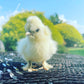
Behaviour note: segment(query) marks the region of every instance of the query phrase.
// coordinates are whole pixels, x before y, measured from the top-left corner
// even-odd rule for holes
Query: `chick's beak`
[[[30,35],[30,32],[26,32],[26,35]]]

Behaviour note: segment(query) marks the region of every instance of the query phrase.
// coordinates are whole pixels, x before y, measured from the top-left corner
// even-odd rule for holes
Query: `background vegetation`
[[[69,49],[69,54],[77,55],[84,56],[84,48],[69,48],[68,51]]]
[[[40,12],[36,11],[38,12],[32,11],[25,11],[25,12],[17,14],[16,16],[12,16],[9,21],[5,24],[3,26],[3,30],[1,31],[1,35],[0,40],[2,40],[5,46],[6,51],[11,51],[16,50],[17,42],[18,41],[22,38],[26,37],[25,36],[25,32],[24,27],[26,23],[26,19],[30,16],[37,16],[41,19],[43,23],[49,27],[52,33],[52,36],[54,40],[58,42],[58,53],[67,53],[68,51],[69,50],[65,47],[74,47],[74,44],[77,44],[78,47],[81,43],[81,45],[82,47],[84,42],[81,35],[73,26],[72,26],[68,24],[62,22],[64,21],[60,20],[58,14],[57,14],[50,16],[50,18],[48,19],[45,17],[43,12]]]
[[[64,42],[64,41],[61,34],[59,33],[57,29],[56,30],[52,22],[46,18],[45,17],[43,14],[44,13],[38,12],[34,12],[36,13],[25,11],[27,12],[17,14],[16,16],[10,18],[10,20],[4,25],[3,26],[3,31],[1,33],[1,39],[4,43],[6,51],[11,51],[16,49],[17,41],[22,38],[25,37],[25,32],[24,27],[26,23],[26,19],[30,16],[34,16],[35,15],[39,17],[42,21],[43,23],[49,27],[52,32],[52,36],[54,40],[55,40],[60,44],[62,45]]]
[[[59,18],[58,14],[54,14],[56,15],[51,15],[49,19],[54,25],[58,24],[63,23],[63,21],[59,19]]]
[[[76,28],[68,24],[64,23],[60,24],[55,25],[55,28],[58,29],[58,30],[61,34],[62,35],[64,40],[65,40],[67,48],[68,47],[73,47],[74,45],[75,44],[80,43],[82,40],[83,39],[81,34],[76,30]]]

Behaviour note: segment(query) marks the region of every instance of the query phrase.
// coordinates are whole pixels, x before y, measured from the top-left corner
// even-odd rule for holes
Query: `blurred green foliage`
[[[69,52],[69,54],[77,55],[81,56],[84,56],[84,48],[68,48]]]
[[[58,45],[58,51],[56,52],[63,54],[61,53],[66,53],[67,54],[68,53],[68,49],[63,45]]]
[[[69,47],[73,47],[74,45],[75,44],[80,43],[82,39],[82,35],[76,30],[77,29],[72,26],[68,24],[64,23],[61,24],[59,24],[55,25],[55,28],[60,32],[64,39],[66,43],[66,46]]]
[[[55,25],[53,25],[53,23],[45,17],[43,12],[30,11],[26,11],[21,13],[20,13],[14,16],[10,17],[9,21],[5,24],[3,26],[3,30],[1,32],[0,40],[2,40],[5,46],[6,51],[11,51],[16,50],[17,42],[17,41],[21,40],[20,39],[25,37],[25,32],[24,27],[26,23],[26,19],[30,16],[37,16],[41,19],[43,23],[49,27],[52,33],[52,36],[54,40],[58,42],[58,53],[66,53],[68,52],[67,48],[63,45],[67,44],[65,45],[69,47],[74,46],[74,44],[76,44],[81,42],[82,46],[84,42],[83,40],[82,42],[82,37],[78,31],[72,26],[68,24],[64,23],[59,24]]]
[[[25,32],[24,27],[26,23],[26,19],[30,16],[37,16],[41,19],[43,23],[49,27],[52,32],[52,36],[54,40],[55,40],[60,44],[62,45],[64,42],[63,37],[62,36],[54,26],[52,22],[46,18],[45,17],[42,12],[29,11],[25,11],[25,12],[17,14],[16,16],[12,16],[9,21],[5,24],[3,26],[3,30],[2,30],[0,39],[2,40],[5,46],[6,51],[12,51],[16,49],[17,41],[20,39],[25,37]]]
[[[59,19],[59,18],[58,14],[54,14],[56,15],[51,15],[49,18],[49,19],[54,25],[58,24],[63,23],[63,21]]]
[[[83,38],[84,41],[84,34],[82,34]]]
[[[80,48],[84,48],[84,40],[80,40],[82,41],[76,44],[78,45],[75,47]]]

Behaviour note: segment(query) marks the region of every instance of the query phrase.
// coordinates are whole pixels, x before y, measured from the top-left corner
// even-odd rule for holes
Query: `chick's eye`
[[[31,32],[30,28],[28,31],[29,32]]]
[[[40,29],[36,29],[36,32],[39,32]]]
[[[30,30],[27,32],[32,32]]]

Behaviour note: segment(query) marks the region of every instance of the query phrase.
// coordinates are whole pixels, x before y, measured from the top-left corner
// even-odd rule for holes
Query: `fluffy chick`
[[[42,65],[45,70],[49,70],[49,69],[54,67],[50,65],[46,62],[46,61],[50,59],[53,55],[54,54],[56,53],[57,49],[57,44],[53,39],[52,41],[51,33],[48,27],[44,25],[40,19],[36,16],[30,16],[27,20],[27,22],[25,26],[26,36],[26,37],[22,39],[18,42],[17,49],[18,53],[20,53],[25,61],[27,62],[27,65],[23,67],[23,70],[33,71],[37,69],[33,69],[32,66],[32,62],[42,63]]]

